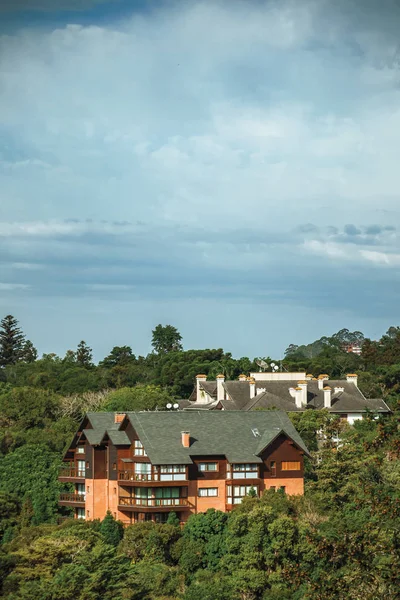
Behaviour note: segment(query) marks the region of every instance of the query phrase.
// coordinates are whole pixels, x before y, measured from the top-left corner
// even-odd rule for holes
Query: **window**
[[[182,499],[184,494],[179,487],[169,488],[155,488],[154,493],[152,488],[134,488],[132,499],[132,503],[141,506],[147,506],[151,507],[158,506],[178,506],[184,503]]]
[[[89,469],[89,461],[86,461],[86,468]]]
[[[77,463],[77,476],[80,477],[85,477],[85,461],[82,460],[78,460]]]
[[[227,504],[240,504],[243,498],[253,491],[255,492],[258,498],[258,486],[235,486],[229,485],[227,488]]]
[[[216,462],[207,462],[205,463],[199,463],[198,466],[199,471],[206,472],[214,472],[218,471],[218,463]]]
[[[85,509],[83,508],[76,508],[76,518],[79,519],[85,519]]]
[[[258,465],[255,463],[231,464],[228,463],[227,468],[227,478],[239,479],[250,478],[258,478],[259,476]]]
[[[218,495],[218,488],[199,488],[198,492],[198,496],[201,497],[217,497]]]
[[[295,470],[300,470],[300,461],[283,461],[281,467],[282,471]]]
[[[276,490],[276,486],[271,486],[267,489],[274,490],[275,491]]]
[[[90,494],[90,486],[87,486],[86,490],[88,494],[89,492]]]
[[[88,519],[90,516],[90,512],[91,511],[87,510],[87,514],[86,512]]]
[[[115,471],[117,470],[117,464],[115,463],[113,463],[112,470]]]
[[[272,477],[276,477],[276,461],[270,461],[270,469],[271,475]]]
[[[76,485],[76,494],[80,495],[85,496],[85,485],[83,483],[79,483],[77,484]]]
[[[147,456],[142,443],[140,440],[135,440],[134,443],[134,455],[139,456]]]
[[[280,490],[284,492],[285,494],[286,492],[286,486],[280,486]]]
[[[80,446],[76,448],[76,452],[79,454],[83,454],[85,453],[85,449],[84,446]]]
[[[186,469],[185,465],[161,465],[160,470],[160,481],[175,481],[186,480]]]
[[[151,463],[135,463],[134,466],[135,479],[138,480],[145,481],[149,481],[152,479],[151,474]]]

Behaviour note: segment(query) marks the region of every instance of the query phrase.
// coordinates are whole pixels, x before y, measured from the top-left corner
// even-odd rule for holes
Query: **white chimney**
[[[243,374],[240,374],[238,380],[241,381],[245,381],[247,380],[247,376]]]
[[[334,393],[336,394],[344,392],[344,388],[342,387],[335,386],[334,389]]]
[[[223,385],[225,380],[225,376],[223,374],[219,374],[216,379],[217,379],[217,401],[224,400],[225,395],[225,391]]]
[[[358,375],[356,374],[347,374],[346,379],[348,380],[346,381],[352,383],[357,387],[358,387],[357,385],[358,379]]]
[[[329,380],[329,376],[326,374],[321,374],[323,375],[319,375],[318,380],[318,389],[321,390],[324,388],[324,382]]]
[[[249,378],[250,394],[250,399],[254,398],[256,394],[256,383],[254,378]]]
[[[303,407],[302,398],[303,391],[301,387],[296,387],[295,389],[294,387],[295,399],[295,404],[297,408],[301,408]]]
[[[331,408],[331,387],[327,386],[326,385],[323,389],[324,395],[324,408]]]
[[[207,376],[203,374],[198,374],[200,375],[196,375],[196,401],[200,404],[203,400],[201,396],[201,392],[200,385],[205,382],[206,382],[207,378]]]
[[[302,405],[305,406],[307,405],[307,394],[308,382],[306,381],[299,381],[298,383],[298,387],[301,388],[302,392],[301,399]]]
[[[312,374],[307,374],[305,379],[308,381],[313,380],[314,378]]]

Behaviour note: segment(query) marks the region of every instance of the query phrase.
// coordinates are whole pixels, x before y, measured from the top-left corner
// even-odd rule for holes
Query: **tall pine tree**
[[[18,325],[19,325],[18,321],[11,315],[7,315],[0,323],[0,366],[5,366],[17,363],[22,357],[25,341],[25,337]]]
[[[92,349],[87,345],[85,341],[82,340],[78,345],[77,350],[75,355],[77,363],[84,367],[88,367],[92,366]]]

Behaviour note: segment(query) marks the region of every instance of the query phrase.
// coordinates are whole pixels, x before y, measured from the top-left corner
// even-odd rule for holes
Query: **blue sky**
[[[400,131],[399,4],[395,1],[239,1],[150,2],[77,0],[2,0],[0,16],[0,314],[13,313],[41,352],[54,351],[62,355],[84,338],[100,360],[114,345],[130,344],[137,355],[150,351],[151,329],[159,323],[172,323],[182,332],[185,348],[222,347],[236,355],[281,355],[288,343],[305,343],[346,326],[376,338],[398,320],[400,248],[400,174],[398,154]]]

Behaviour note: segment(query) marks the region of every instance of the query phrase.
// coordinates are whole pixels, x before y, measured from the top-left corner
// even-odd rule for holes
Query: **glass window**
[[[258,478],[259,476],[258,465],[255,463],[244,463],[242,464],[228,464],[227,470],[228,468],[227,477],[230,478],[236,479],[253,478]]]
[[[83,508],[76,508],[76,515],[77,519],[85,519],[85,509]]]
[[[198,492],[199,497],[217,497],[218,495],[218,488],[199,488]]]
[[[78,460],[77,463],[77,476],[82,477],[86,476],[85,475],[85,461],[83,460]]]
[[[85,449],[84,446],[79,446],[76,448],[76,452],[79,454],[83,454],[85,453]]]
[[[216,472],[218,469],[218,463],[216,462],[208,462],[204,463],[199,463],[198,467],[199,471],[207,472],[208,471]]]
[[[250,490],[254,490],[258,497],[258,486],[231,486],[231,485],[227,487],[227,504],[240,504],[245,496],[249,494]]]
[[[147,456],[142,443],[140,440],[135,440],[134,443],[134,455],[139,456]]]
[[[134,469],[136,474],[141,474],[150,475],[151,473],[151,464],[149,463],[135,463],[134,465]]]

